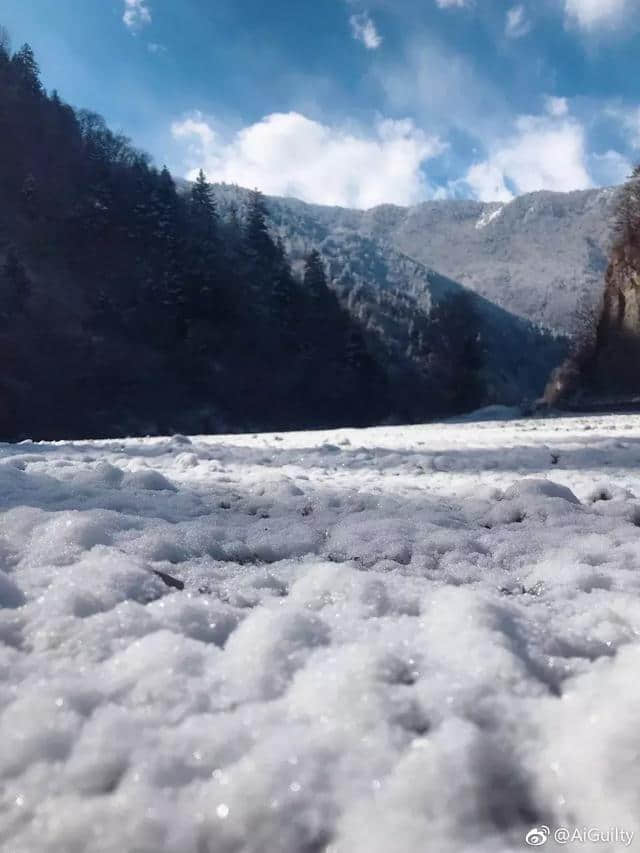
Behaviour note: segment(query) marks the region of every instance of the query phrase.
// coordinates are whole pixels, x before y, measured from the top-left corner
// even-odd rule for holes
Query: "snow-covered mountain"
[[[313,247],[320,250],[327,266],[330,280],[343,302],[369,332],[369,346],[402,382],[430,361],[430,353],[442,348],[443,339],[470,334],[477,337],[482,363],[480,377],[486,390],[485,403],[517,404],[540,396],[551,371],[565,356],[566,338],[549,332],[523,315],[518,315],[454,280],[435,271],[438,267],[419,261],[397,249],[389,239],[382,239],[380,227],[372,227],[375,220],[381,223],[386,213],[391,214],[404,209],[384,207],[365,212],[311,205],[291,199],[268,198],[268,206],[272,228],[283,240],[294,267],[302,267],[306,256]],[[241,213],[248,199],[248,190],[220,184],[215,193],[222,214],[227,216],[233,206]],[[438,309],[447,311],[446,323],[437,323]]]
[[[363,211],[307,204],[294,199],[269,198],[269,205],[273,221],[295,259],[313,246],[336,259],[343,255],[346,264],[359,264],[356,243],[365,254],[377,250],[385,261],[402,255],[465,286],[508,311],[541,326],[563,333],[575,331],[578,316],[600,299],[610,244],[610,223],[617,190],[610,188],[566,193],[541,192],[524,195],[507,204],[460,200],[432,201],[408,208],[386,205]],[[215,188],[224,203],[234,200],[241,205],[244,191],[229,186]],[[409,278],[404,284],[414,291],[415,281]],[[388,286],[383,274],[377,284]]]

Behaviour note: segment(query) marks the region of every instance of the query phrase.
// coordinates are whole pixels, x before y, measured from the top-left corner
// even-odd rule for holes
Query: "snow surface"
[[[271,435],[0,445],[0,847],[12,853],[259,853],[412,853],[416,851],[501,853],[524,849],[524,835],[534,824],[620,827],[640,834],[640,417],[619,416]],[[169,586],[152,569],[185,583],[182,591]]]

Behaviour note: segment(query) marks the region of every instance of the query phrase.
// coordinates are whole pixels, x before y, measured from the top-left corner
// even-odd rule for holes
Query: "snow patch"
[[[475,224],[476,231],[485,228],[498,218],[503,213],[503,207],[500,207],[494,210],[489,209],[485,210]]]

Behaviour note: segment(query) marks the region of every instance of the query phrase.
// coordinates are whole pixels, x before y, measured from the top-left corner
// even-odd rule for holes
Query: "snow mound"
[[[542,479],[525,479],[515,483],[507,489],[503,496],[505,500],[528,498],[536,499],[541,498],[546,498],[559,499],[574,504],[581,503],[569,488],[556,483],[550,480]]]
[[[127,475],[125,479],[125,484],[133,488],[154,491],[160,491],[165,490],[172,491],[176,491],[176,487],[163,475],[159,472],[155,470],[150,469],[148,470],[141,470],[135,471]]]

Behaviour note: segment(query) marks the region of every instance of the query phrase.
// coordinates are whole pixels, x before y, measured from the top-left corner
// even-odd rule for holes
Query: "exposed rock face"
[[[637,406],[640,401],[640,244],[634,240],[616,243],[605,276],[605,284],[598,324],[594,333],[585,328],[583,337],[570,357],[552,373],[543,398],[546,405],[583,409],[619,406]]]
[[[604,297],[598,332],[592,372],[592,385],[598,393],[627,393],[634,394],[640,392],[640,246],[634,242],[616,247],[606,273]]]

